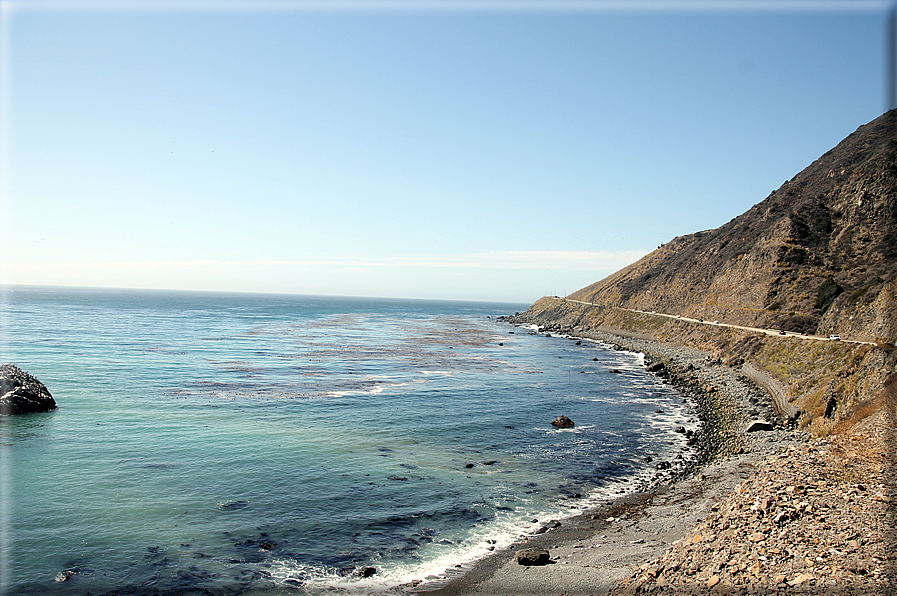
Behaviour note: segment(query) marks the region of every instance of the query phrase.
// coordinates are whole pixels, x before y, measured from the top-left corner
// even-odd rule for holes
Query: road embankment
[[[508,319],[513,323],[536,325],[545,332],[584,336],[593,333],[605,333],[621,338],[652,340],[662,345],[687,347],[702,351],[729,367],[739,370],[767,391],[768,398],[780,414],[787,417],[800,414],[802,423],[823,432],[842,421],[852,419],[882,388],[886,379],[897,367],[897,351],[890,347],[834,341],[817,341],[794,335],[781,336],[755,332],[732,326],[700,324],[668,316],[546,297],[537,301],[526,311]]]

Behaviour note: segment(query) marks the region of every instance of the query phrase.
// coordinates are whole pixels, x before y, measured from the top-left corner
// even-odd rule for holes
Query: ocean
[[[60,406],[53,412],[0,419],[0,594],[236,594],[371,593],[416,580],[438,577],[538,529],[645,486],[656,472],[655,464],[688,452],[678,426],[695,427],[695,414],[676,389],[644,371],[643,356],[591,341],[547,336],[496,319],[526,308],[522,304],[158,291],[14,287],[0,293],[0,359],[28,371],[46,385]],[[556,429],[549,423],[562,414],[576,422],[572,429]]]

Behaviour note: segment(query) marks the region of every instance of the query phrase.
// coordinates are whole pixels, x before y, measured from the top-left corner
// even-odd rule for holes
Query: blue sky
[[[159,2],[2,2],[2,170],[0,283],[208,290],[531,302],[543,294],[571,292],[611,273],[678,235],[718,227],[748,209],[860,126],[885,111],[886,2],[540,2],[419,2]]]

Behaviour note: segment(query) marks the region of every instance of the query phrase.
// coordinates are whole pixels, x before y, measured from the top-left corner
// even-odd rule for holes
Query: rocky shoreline
[[[728,366],[719,359],[693,348],[662,343],[643,337],[629,337],[593,330],[586,331],[542,326],[538,331],[556,336],[598,341],[613,349],[644,353],[646,370],[674,386],[694,405],[700,424],[688,442],[693,450],[691,465],[681,466],[671,474],[675,477],[689,476],[699,467],[724,456],[749,453],[768,453],[778,447],[783,440],[791,443],[805,441],[808,434],[796,430],[795,420],[777,414],[772,397],[739,369]]]
[[[792,445],[759,463],[758,469],[723,500],[713,505],[710,513],[660,558],[641,564],[632,575],[610,593],[617,596],[654,593],[701,594],[713,591],[729,594],[826,594],[879,595],[894,594],[897,587],[895,572],[895,525],[893,452],[888,448],[895,428],[887,412],[881,409],[851,432],[798,445]]]
[[[575,337],[601,341],[615,348],[645,353],[646,368],[680,389],[695,405],[701,424],[689,442],[696,451],[692,463],[660,475],[651,490],[622,499],[606,507],[563,521],[547,533],[531,536],[460,571],[460,575],[434,591],[424,584],[414,590],[431,594],[539,594],[576,595],[656,593],[669,594],[708,592],[729,594],[810,593],[887,594],[894,583],[894,511],[893,438],[894,424],[883,411],[868,420],[866,433],[811,441],[807,433],[795,429],[793,420],[775,414],[772,397],[740,371],[692,348],[660,343],[644,337],[576,330]],[[839,461],[822,461],[820,454],[857,464],[865,453],[878,454],[877,467],[858,469],[866,483],[846,484],[824,472]],[[549,552],[548,565],[526,566],[516,563],[514,553],[522,549],[543,549]],[[770,422],[770,430],[746,431],[757,418]],[[573,330],[540,328],[541,332],[573,337]],[[510,317],[508,322],[520,324],[528,322]],[[845,508],[832,507],[831,502],[846,503]],[[863,552],[859,563],[848,563]],[[845,448],[839,441],[854,441]]]

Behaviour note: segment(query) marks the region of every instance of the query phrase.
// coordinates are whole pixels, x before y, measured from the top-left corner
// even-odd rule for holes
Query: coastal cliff
[[[696,403],[716,404],[704,418],[717,421],[702,433],[722,440],[704,447],[712,458],[698,476],[682,479],[647,495],[648,508],[624,514],[602,511],[592,516],[608,523],[592,527],[589,537],[554,541],[553,559],[566,574],[548,570],[535,577],[514,574],[511,564],[491,574],[522,589],[514,593],[614,594],[894,594],[897,575],[895,521],[897,517],[897,467],[894,463],[897,440],[897,324],[897,111],[891,111],[856,131],[754,207],[719,228],[676,238],[633,264],[566,297],[542,297],[524,312],[506,319],[513,324],[534,326],[544,333],[589,338],[644,352],[653,361],[663,363],[671,382],[703,396]],[[738,402],[735,382],[749,381],[766,392],[776,428],[773,432],[739,433],[758,402],[749,400],[741,408],[718,406]],[[690,363],[682,358],[686,350],[697,350],[705,358]],[[459,593],[488,593],[489,583],[480,586]]]
[[[897,172],[897,110],[892,110],[854,132],[754,207],[719,228],[675,238],[633,264],[564,298],[544,297],[524,312],[509,319],[516,324],[537,324],[546,331],[586,335],[593,331],[653,339],[700,349],[757,381],[776,399],[780,415],[801,417],[803,425],[811,425],[821,434],[845,428],[882,406],[881,389],[897,368]],[[777,329],[788,334],[772,335],[739,327]],[[850,341],[821,341],[831,334]],[[726,325],[699,324],[716,320]]]
[[[675,385],[694,402],[701,424],[692,441],[700,466],[648,492],[570,520],[484,560],[433,594],[566,594],[626,596],[640,594],[893,594],[897,588],[897,468],[894,463],[897,440],[897,201],[897,111],[892,111],[858,130],[756,206],[720,228],[677,238],[626,268],[565,297],[542,297],[526,311],[503,319],[547,334],[590,339],[646,355],[646,369]],[[551,565],[532,569],[515,564],[512,554],[516,548],[548,549]]]
[[[853,339],[894,343],[897,338],[897,170],[897,110],[893,110],[863,126],[748,211],[718,228],[675,238],[637,262],[567,297],[603,305],[669,313],[752,326],[821,334],[837,333]]]

